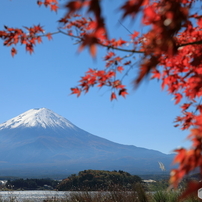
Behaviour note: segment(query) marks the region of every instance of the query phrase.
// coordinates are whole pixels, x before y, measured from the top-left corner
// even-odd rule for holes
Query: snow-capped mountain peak
[[[63,128],[70,127],[68,128],[73,128],[75,127],[73,124],[63,117],[59,115],[48,109],[44,108],[36,108],[27,111],[1,124],[0,125],[0,130],[6,128],[26,127],[31,127],[40,126],[44,128],[50,127],[54,127],[59,126]]]

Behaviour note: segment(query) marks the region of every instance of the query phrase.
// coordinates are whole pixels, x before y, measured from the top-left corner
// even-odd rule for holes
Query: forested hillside
[[[75,191],[82,190],[93,190],[91,191],[100,190],[109,190],[113,187],[115,186],[119,186],[123,187],[128,190],[132,189],[133,185],[138,182],[141,182],[141,178],[138,176],[129,174],[129,173],[120,170],[118,171],[113,171],[93,170],[86,170],[79,172],[78,175],[74,174],[63,180],[58,186],[58,190],[62,191],[69,190]]]

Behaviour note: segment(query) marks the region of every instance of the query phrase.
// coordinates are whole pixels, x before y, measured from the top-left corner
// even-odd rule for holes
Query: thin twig
[[[126,27],[122,24],[120,20],[117,21],[122,25],[120,26],[122,26],[131,34],[133,33]]]

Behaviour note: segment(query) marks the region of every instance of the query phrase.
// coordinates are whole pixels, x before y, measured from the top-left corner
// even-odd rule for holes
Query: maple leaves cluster
[[[4,26],[4,30],[2,31],[0,31],[0,38],[4,40],[4,45],[7,46],[13,46],[11,49],[11,55],[13,56],[18,53],[17,52],[16,48],[14,46],[19,43],[23,45],[25,45],[26,51],[27,51],[31,54],[34,50],[34,45],[36,45],[36,43],[41,43],[42,41],[42,36],[40,35],[47,36],[49,40],[51,39],[51,35],[49,34],[44,35],[44,31],[42,27],[39,25],[38,25],[28,28],[29,27],[25,27],[23,28],[27,31],[24,31],[21,29]]]
[[[116,99],[117,99],[117,96],[115,91],[118,91],[118,95],[124,97],[128,94],[124,84],[123,85],[121,80],[117,79],[116,78],[116,72],[120,72],[121,73],[124,69],[124,65],[126,66],[130,64],[130,62],[125,62],[122,67],[117,64],[122,60],[122,58],[116,57],[114,52],[108,52],[104,59],[106,61],[106,70],[102,70],[90,69],[87,71],[85,76],[81,78],[79,86],[81,87],[72,88],[72,94],[77,94],[77,96],[80,96],[81,92],[85,92],[86,93],[88,92],[90,87],[92,87],[96,85],[101,88],[101,87],[106,86],[111,87],[113,92],[111,94],[111,100]],[[112,66],[113,68],[108,68]],[[115,67],[113,67],[114,64]]]
[[[167,91],[174,96],[175,104],[182,103],[181,105],[182,115],[176,118],[176,127],[180,125],[182,130],[192,128],[188,137],[189,140],[192,141],[192,145],[190,149],[183,148],[175,150],[177,154],[173,162],[179,164],[178,169],[174,169],[171,173],[171,183],[176,187],[179,182],[187,175],[191,172],[197,169],[202,177],[202,105],[201,101],[202,91],[202,44],[202,33],[201,29],[202,25],[201,22],[202,18],[198,14],[189,15],[189,18],[184,25],[185,29],[179,32],[174,38],[176,42],[177,49],[177,53],[173,55],[162,55],[160,61],[159,65],[162,66],[161,71],[154,71],[152,76],[162,80],[162,89],[166,88]],[[198,190],[202,186],[202,182],[190,182],[187,191],[183,194],[183,198],[194,191]]]
[[[105,67],[101,69],[96,69],[90,68],[81,79],[77,87],[71,88],[72,94],[80,96],[82,92],[87,93],[91,87],[96,86],[100,88],[104,86],[111,88],[110,100],[114,100],[119,96],[125,97],[128,93],[126,87],[123,83],[123,79],[130,70],[135,64],[133,60],[134,54],[141,54],[141,61],[138,74],[134,82],[137,87],[146,76],[151,75],[151,78],[161,80],[163,89],[165,89],[174,96],[175,104],[181,104],[182,115],[176,118],[176,127],[181,126],[182,130],[192,128],[188,138],[193,142],[191,149],[182,148],[175,151],[177,154],[174,160],[179,166],[171,172],[171,183],[176,187],[181,179],[195,169],[199,168],[202,177],[202,96],[202,15],[193,11],[192,7],[196,0],[125,0],[120,8],[120,12],[122,12],[122,20],[129,17],[132,21],[141,11],[142,24],[148,28],[148,32],[140,34],[136,29],[130,36],[129,40],[117,39],[109,39],[102,11],[101,0],[70,0],[65,3],[66,13],[62,19],[59,19],[60,27],[57,32],[75,38],[79,46],[78,50],[81,51],[85,48],[88,48],[92,57],[97,55],[97,46],[106,48],[106,55],[103,59],[105,62]],[[20,43],[25,45],[27,51],[32,53],[35,44],[41,42],[43,36],[52,39],[52,33],[44,34],[43,28],[39,25],[28,28],[18,29],[5,27],[4,31],[0,31],[0,36],[6,46],[12,46],[11,51],[13,57],[17,52],[14,46]],[[59,4],[57,0],[38,0],[37,5],[49,7],[53,11],[57,12],[59,8]],[[189,186],[188,190],[184,195],[188,194],[199,187],[202,183],[196,183]],[[123,46],[128,43],[132,44],[132,48]],[[79,14],[85,11],[85,16]],[[119,75],[123,75],[121,79]]]
[[[80,96],[82,92],[87,93],[91,87],[94,87],[95,85],[100,88],[104,86],[111,87],[111,100],[117,99],[117,95],[124,97],[128,94],[124,84],[123,86],[121,79],[117,79],[117,74],[125,70],[130,68],[131,61],[125,61],[126,57],[122,57],[116,56],[115,52],[111,49],[121,47],[128,42],[121,39],[116,40],[114,39],[109,40],[107,37],[107,33],[103,23],[103,18],[101,17],[95,11],[96,20],[93,21],[92,18],[84,18],[76,13],[72,14],[73,10],[75,12],[76,9],[80,9],[83,3],[77,4],[79,2],[71,2],[65,6],[71,10],[61,19],[59,21],[62,25],[60,28],[60,32],[66,31],[66,34],[77,39],[77,43],[80,44],[79,51],[82,51],[88,45],[90,53],[94,58],[96,54],[97,45],[109,48],[107,54],[104,58],[105,63],[106,61],[105,70],[90,69],[86,72],[85,76],[81,77],[80,84],[76,88],[71,88],[72,94],[77,94],[75,95]],[[90,6],[90,1],[82,1],[85,6]],[[134,39],[138,35],[137,31],[130,37]],[[101,21],[101,25],[99,24]]]
[[[46,7],[50,7],[51,10],[56,12],[57,11],[59,7],[58,6],[59,4],[57,0],[38,0],[37,3],[39,6],[44,5]]]

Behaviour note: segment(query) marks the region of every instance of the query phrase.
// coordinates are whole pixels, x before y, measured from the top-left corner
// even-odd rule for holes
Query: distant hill
[[[78,175],[74,175],[74,174],[65,179],[61,181],[57,188],[60,191],[72,191],[87,190],[91,191],[106,190],[111,190],[115,188],[120,188],[128,190],[132,190],[135,183],[141,183],[142,179],[138,176],[136,175],[132,175],[126,172],[120,170],[118,171],[113,171],[93,170],[86,170],[78,172]]]
[[[128,172],[137,174],[158,173],[162,173],[158,162],[162,162],[165,167],[167,172],[170,170],[170,166],[173,158],[173,155],[164,154],[158,151],[129,145],[122,145],[91,134],[79,128],[63,117],[46,108],[40,108],[38,109],[32,109],[23,113],[16,117],[0,124],[0,176],[4,175],[31,176],[41,176],[39,175],[47,176],[69,174],[89,169],[102,170],[123,170]]]

